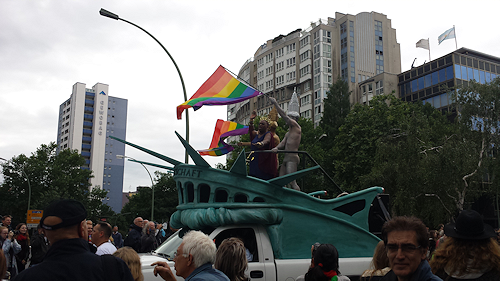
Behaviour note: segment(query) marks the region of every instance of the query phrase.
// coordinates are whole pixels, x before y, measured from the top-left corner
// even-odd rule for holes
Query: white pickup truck
[[[310,259],[275,259],[274,256],[271,243],[265,227],[252,225],[239,225],[235,226],[230,226],[218,227],[213,230],[203,231],[208,234],[210,238],[215,240],[217,247],[226,237],[238,237],[244,239],[245,245],[253,255],[253,260],[248,263],[248,269],[246,274],[253,280],[272,281],[294,281],[297,277],[306,273],[310,264]],[[175,273],[173,258],[174,253],[183,240],[179,236],[180,230],[174,234],[155,251],[151,254],[141,254],[142,271],[145,281],[158,280],[162,278],[154,276],[153,271],[152,263],[158,261],[166,261]],[[340,258],[339,263],[339,269],[342,275],[347,275],[353,280],[357,280],[364,270],[368,269],[372,258],[366,257],[358,258]],[[310,255],[310,248],[303,249],[305,255]],[[177,276],[177,280],[183,280],[182,277]],[[289,245],[290,248],[295,245]]]
[[[247,275],[253,280],[279,281],[294,281],[297,277],[306,273],[310,264],[310,246],[316,242],[334,244],[340,254],[339,267],[341,274],[353,277],[360,276],[369,266],[373,252],[379,240],[370,230],[369,216],[375,197],[384,192],[382,187],[374,187],[331,199],[321,199],[306,193],[284,187],[289,183],[314,171],[323,169],[318,165],[268,180],[258,179],[247,174],[246,156],[243,150],[229,171],[212,168],[194,148],[176,133],[195,164],[186,164],[117,138],[112,138],[135,147],[173,165],[174,168],[154,164],[174,171],[174,178],[178,192],[178,209],[170,216],[170,226],[181,230],[173,235],[151,254],[141,255],[143,273],[146,280],[159,280],[159,277],[154,277],[152,263],[156,261],[167,261],[173,270],[173,255],[182,242],[183,230],[192,229],[201,230],[210,236],[218,246],[224,238],[237,237],[243,240],[247,249],[253,254],[253,260],[249,262]]]

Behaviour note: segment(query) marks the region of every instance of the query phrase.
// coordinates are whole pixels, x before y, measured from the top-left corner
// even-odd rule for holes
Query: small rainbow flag
[[[181,119],[183,110],[192,107],[196,111],[204,105],[225,105],[237,103],[261,94],[260,92],[256,90],[232,76],[223,66],[219,66],[212,76],[202,85],[190,99],[177,107],[177,118]]]
[[[218,119],[215,128],[211,144],[209,149],[205,150],[197,150],[201,155],[220,156],[228,153],[234,149],[231,145],[225,143],[223,139],[229,136],[243,135],[248,133],[249,127],[234,122]]]

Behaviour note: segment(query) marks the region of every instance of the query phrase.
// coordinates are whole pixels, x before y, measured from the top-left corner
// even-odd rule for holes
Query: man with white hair
[[[213,281],[229,281],[228,277],[220,271],[211,267],[215,260],[216,251],[216,247],[214,243],[207,235],[200,231],[191,231],[183,236],[183,241],[176,251],[174,258],[174,266],[176,271],[176,275],[181,277],[188,281],[200,281],[204,280]],[[156,262],[151,265],[155,266],[154,271],[155,276],[160,275],[164,280],[171,281],[175,281],[176,279],[167,263],[165,262]]]

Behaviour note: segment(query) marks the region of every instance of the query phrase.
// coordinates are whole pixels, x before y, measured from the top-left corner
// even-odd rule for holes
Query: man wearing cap
[[[443,243],[435,252],[430,264],[433,271],[444,280],[454,281],[457,280],[486,280],[491,281],[500,280],[500,247],[496,241],[496,235],[492,227],[484,222],[481,216],[478,212],[471,210],[463,210],[459,215],[455,223],[451,223],[445,226],[444,231],[448,238]]]
[[[381,280],[386,281],[442,281],[442,279],[433,274],[429,265],[426,259],[429,242],[428,235],[426,227],[421,220],[415,217],[410,217],[403,216],[399,217],[395,217],[385,223],[382,228],[382,236],[385,246],[391,269]]]
[[[42,262],[21,272],[16,278],[15,281],[22,280],[71,280],[82,281],[97,280],[101,281],[120,280],[132,281],[133,278],[126,264],[121,260],[110,255],[98,256],[90,252],[88,248],[86,220],[87,213],[85,207],[80,202],[70,199],[63,199],[52,202],[44,211],[40,224],[51,245]]]
[[[104,222],[98,222],[94,227],[92,233],[92,242],[97,246],[96,255],[113,254],[117,249],[109,240],[112,232],[111,228],[109,224]]]

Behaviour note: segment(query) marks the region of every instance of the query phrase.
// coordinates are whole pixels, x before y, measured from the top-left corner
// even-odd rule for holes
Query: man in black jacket
[[[100,281],[122,280],[133,281],[131,273],[124,261],[111,255],[98,256],[90,252],[88,248],[88,237],[86,223],[87,212],[83,204],[75,200],[69,199],[64,199],[53,202],[45,209],[40,223],[51,245],[45,256],[44,260],[36,266],[28,268],[15,277],[14,281],[50,280],[61,281],[65,280],[82,281],[87,281],[91,280]]]
[[[37,228],[37,232],[35,232],[30,241],[31,247],[31,252],[32,254],[30,266],[40,263],[43,259],[45,255],[48,250],[49,244],[48,246],[48,241],[44,234],[43,229],[40,224],[39,224]]]
[[[143,219],[140,217],[138,217],[134,219],[134,223],[130,226],[130,230],[127,236],[124,241],[124,246],[128,246],[132,248],[137,252],[139,253],[141,250],[141,241],[142,231]]]

